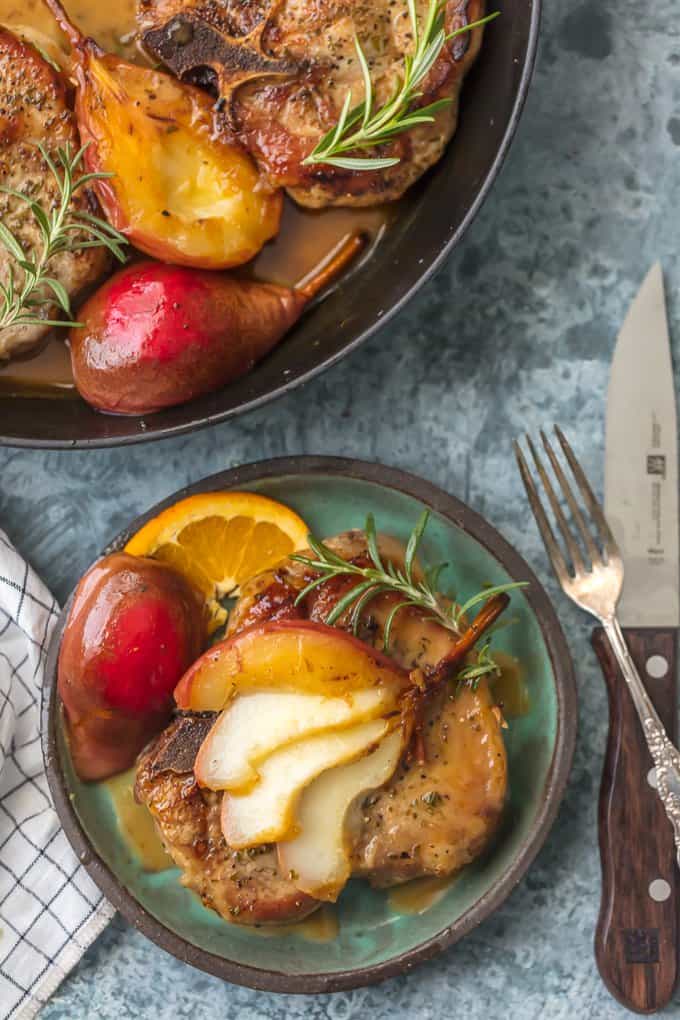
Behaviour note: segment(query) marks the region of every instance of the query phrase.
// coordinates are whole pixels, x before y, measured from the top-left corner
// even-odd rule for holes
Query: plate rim
[[[256,461],[213,474],[183,487],[140,515],[106,545],[101,555],[122,547],[128,536],[148,519],[187,494],[219,488],[237,488],[257,480],[288,475],[328,475],[368,482],[409,495],[466,532],[500,563],[513,578],[529,581],[525,596],[541,630],[551,663],[557,702],[557,722],[554,748],[540,807],[530,831],[512,862],[490,889],[471,905],[459,918],[419,944],[380,963],[329,973],[290,974],[235,962],[196,946],[161,923],[129,892],[97,852],[83,828],[71,802],[60,760],[56,724],[59,711],[56,695],[56,665],[65,622],[73,597],[73,590],[66,601],[50,638],[41,697],[41,743],[48,783],[60,823],[76,855],[104,896],[136,929],[179,960],[229,982],[262,991],[285,993],[314,994],[349,990],[373,984],[408,971],[456,943],[490,915],[505,901],[527,872],[550,832],[563,798],[573,762],[577,729],[577,690],[573,662],[559,620],[546,591],[526,561],[482,515],[436,485],[407,471],[352,458],[300,455]]]
[[[341,349],[295,377],[237,406],[202,417],[191,417],[181,424],[155,427],[147,424],[145,416],[137,416],[139,422],[143,422],[136,433],[127,436],[63,439],[42,438],[37,440],[23,437],[0,435],[0,447],[56,450],[95,449],[119,447],[173,438],[213,426],[260,408],[304,385],[331,368],[386,326],[440,269],[454,248],[460,241],[479,212],[502,168],[514,139],[526,101],[536,62],[543,0],[526,0],[529,8],[529,19],[526,49],[522,70],[510,115],[498,148],[479,190],[457,227],[422,273],[384,315],[376,316],[375,321]]]

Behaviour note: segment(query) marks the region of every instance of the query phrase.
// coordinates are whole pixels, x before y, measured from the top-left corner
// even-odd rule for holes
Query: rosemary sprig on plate
[[[475,690],[483,676],[500,676],[501,670],[490,651],[490,641],[486,641],[476,652],[477,657],[475,662],[466,664],[457,672],[456,679],[461,683],[467,683]]]
[[[15,269],[11,265],[6,282],[0,281],[0,329],[31,325],[74,326],[69,295],[61,282],[50,273],[50,266],[56,257],[66,252],[75,253],[92,247],[106,247],[120,263],[125,261],[124,246],[127,240],[106,221],[85,211],[72,209],[71,204],[74,194],[88,183],[110,177],[104,173],[82,173],[78,175],[87,145],[72,155],[69,145],[57,150],[55,162],[44,146],[39,144],[39,149],[57,184],[59,199],[54,209],[46,210],[36,201],[19,191],[0,186],[0,192],[11,195],[29,208],[41,235],[40,251],[31,256],[25,251],[19,240],[6,224],[0,221],[0,242],[23,272],[22,284],[17,285]],[[50,319],[40,315],[41,309],[55,305],[64,313],[66,319]]]
[[[432,122],[436,113],[452,101],[448,97],[419,108],[412,106],[424,94],[417,88],[424,80],[449,40],[493,20],[501,12],[496,12],[447,34],[445,30],[445,4],[440,0],[431,0],[423,26],[419,24],[414,0],[407,0],[413,38],[413,53],[404,57],[403,74],[391,99],[380,109],[374,110],[374,96],[368,61],[356,34],[354,42],[364,82],[365,99],[352,108],[352,92],[347,93],[337,124],[322,137],[314,149],[303,161],[303,165],[325,164],[354,171],[383,169],[396,165],[400,160],[396,157],[367,157],[347,156],[346,153],[370,149],[389,142],[392,138],[421,124]]]
[[[297,597],[296,605],[310,592],[332,578],[343,576],[357,576],[357,583],[335,605],[324,622],[333,626],[345,612],[350,611],[349,624],[354,634],[358,633],[362,612],[376,596],[389,592],[401,596],[386,616],[383,633],[383,647],[389,648],[392,629],[397,613],[405,607],[414,606],[426,610],[429,616],[456,634],[460,633],[468,613],[495,595],[525,586],[525,582],[513,582],[489,587],[477,593],[461,604],[451,603],[437,591],[438,578],[448,564],[444,563],[424,569],[422,575],[416,568],[417,553],[429,518],[429,511],[424,511],[409,538],[402,568],[389,561],[383,561],[379,550],[377,533],[373,515],[369,514],[366,520],[365,530],[370,566],[361,566],[344,560],[315,536],[310,534],[308,540],[313,556],[297,554],[290,557],[319,575],[304,587]],[[480,661],[477,667],[482,668],[485,663]]]

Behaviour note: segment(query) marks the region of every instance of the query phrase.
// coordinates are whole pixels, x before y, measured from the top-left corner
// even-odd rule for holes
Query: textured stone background
[[[537,72],[520,129],[505,169],[478,219],[447,265],[400,317],[361,350],[305,389],[236,422],[169,443],[93,453],[0,452],[0,522],[61,598],[104,542],[134,514],[181,485],[226,466],[283,453],[350,454],[416,471],[464,499],[489,517],[532,563],[554,597],[577,665],[581,695],[580,728],[574,771],[556,826],[526,880],[496,914],[459,945],[407,977],[370,989],[311,999],[260,994],[227,985],[181,965],[117,919],[42,1013],[45,1020],[207,1018],[405,1018],[612,1018],[626,1015],[607,995],[598,977],[590,947],[600,893],[595,813],[606,721],[604,689],[589,643],[590,624],[556,592],[523,497],[511,454],[512,436],[557,420],[565,426],[592,479],[602,484],[604,394],[615,335],[633,295],[652,261],[661,259],[666,275],[676,365],[680,366],[679,238],[680,226],[680,39],[676,2],[663,0],[643,8],[637,0],[547,0]],[[680,1015],[680,995],[667,1015]]]

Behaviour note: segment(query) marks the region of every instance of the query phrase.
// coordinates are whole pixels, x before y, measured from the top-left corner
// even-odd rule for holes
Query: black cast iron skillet
[[[0,443],[15,446],[66,448],[109,446],[170,436],[213,424],[259,406],[313,377],[364,341],[399,310],[436,269],[463,234],[480,207],[498,173],[516,129],[530,81],[538,37],[540,0],[503,0],[488,7],[501,9],[501,16],[487,27],[481,52],[463,87],[458,130],[441,161],[407,195],[400,206],[400,214],[373,254],[357,271],[351,273],[328,297],[309,311],[278,348],[246,377],[217,392],[142,419],[97,414],[82,401],[41,398],[5,398],[0,401]]]

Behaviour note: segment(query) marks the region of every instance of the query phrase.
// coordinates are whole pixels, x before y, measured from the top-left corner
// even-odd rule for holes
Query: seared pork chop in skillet
[[[403,72],[404,56],[413,52],[413,31],[406,3],[401,0],[378,0],[372,3],[342,0],[277,0],[138,0],[138,17],[143,47],[181,78],[209,86],[220,96],[219,105],[240,142],[249,150],[272,185],[285,187],[298,204],[315,208],[335,205],[366,206],[396,200],[441,156],[456,127],[459,93],[465,76],[481,45],[482,28],[474,29],[448,41],[423,82],[417,107],[445,98],[452,101],[437,113],[434,123],[418,126],[370,154],[399,157],[399,163],[387,169],[360,172],[323,165],[303,165],[303,161],[339,118],[348,91],[355,105],[364,100],[363,74],[353,40],[357,37],[365,53],[373,86],[375,111],[389,101]],[[445,7],[445,29],[449,33],[481,18],[484,12],[484,0],[449,0]],[[424,24],[430,0],[414,0],[419,23]]]
[[[443,680],[427,698],[419,718],[420,752],[406,754],[389,783],[357,800],[348,817],[347,835],[352,847],[352,874],[383,888],[418,877],[451,875],[475,858],[491,840],[500,820],[507,789],[507,760],[501,732],[503,721],[484,679],[474,690]],[[194,714],[176,721],[140,759],[136,791],[138,799],[149,807],[166,848],[183,871],[182,882],[200,894],[204,902],[229,919],[245,923],[279,922],[301,918],[319,903],[297,892],[289,877],[279,873],[273,848],[237,852],[228,848],[219,825],[219,793],[200,789],[192,772],[196,752],[212,721]],[[324,583],[296,607],[295,598],[310,577],[301,564],[285,560],[279,567],[262,573],[246,584],[230,617],[229,634],[271,619],[323,619],[348,587],[346,577]],[[452,647],[453,634],[413,607],[396,614],[390,650],[400,664],[428,675]],[[388,594],[372,601],[363,616],[360,635],[369,644],[382,645],[382,625],[392,603]],[[367,553],[364,533],[353,530],[325,543],[345,559],[362,563]],[[403,560],[403,547],[385,536],[379,540],[383,559]]]
[[[58,205],[59,191],[54,177],[38,147],[41,142],[50,156],[55,159],[57,149],[70,146],[72,156],[81,147],[64,80],[59,72],[29,43],[0,26],[0,186],[28,195],[49,213]],[[50,274],[63,286],[70,297],[77,295],[86,285],[95,281],[107,268],[109,257],[105,247],[95,247],[75,252],[65,251],[50,261]],[[42,237],[29,207],[11,194],[0,192],[0,219],[15,236],[30,259],[41,251]],[[0,328],[0,362],[11,357],[27,354],[44,339],[50,326],[25,324]],[[7,287],[12,269],[16,288],[20,289],[24,273],[6,246],[0,244],[0,283]],[[96,203],[88,189],[84,188],[75,194],[72,205],[80,211],[97,212]],[[41,318],[54,318],[57,307],[46,305],[39,310]]]

